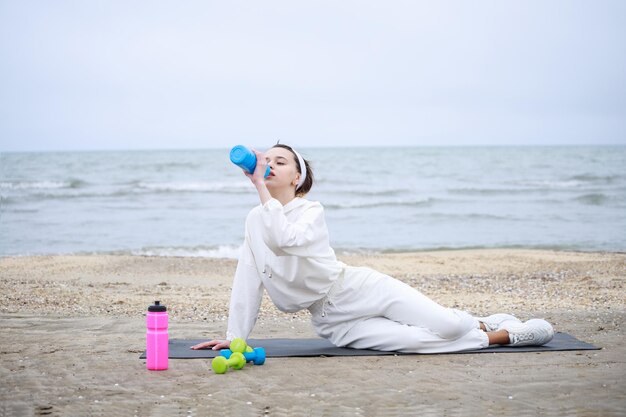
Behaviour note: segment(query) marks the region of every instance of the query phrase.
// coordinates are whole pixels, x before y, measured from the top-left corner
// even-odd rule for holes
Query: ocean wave
[[[614,185],[623,177],[615,175],[602,176],[586,174],[576,175],[562,179],[526,180],[502,181],[501,185],[495,184],[491,186],[454,188],[449,189],[449,192],[467,194],[489,194],[520,193],[555,191],[564,190],[566,191],[583,188],[588,189],[593,189],[599,186]]]
[[[209,192],[234,193],[249,192],[251,189],[251,183],[248,181],[240,181],[232,182],[223,181],[219,182],[155,182],[157,183],[139,182],[134,185],[140,189],[156,192]]]
[[[579,175],[575,175],[567,179],[573,181],[577,181],[589,183],[600,184],[612,184],[619,180],[623,179],[623,176],[615,175],[602,175],[584,174]]]
[[[344,203],[328,203],[324,204],[324,207],[330,209],[354,209],[365,208],[388,207],[398,207],[402,206],[417,207],[429,206],[440,199],[428,198],[427,199],[407,200],[382,201],[368,202]]]
[[[525,193],[537,191],[536,189],[518,188],[482,188],[466,187],[464,188],[449,188],[447,193],[458,195],[473,195],[486,196],[493,195],[516,194]]]
[[[124,164],[120,165],[121,169],[132,171],[141,170],[150,170],[158,172],[161,172],[174,169],[188,169],[193,170],[197,169],[202,168],[202,164],[198,163],[190,162],[180,162],[170,161],[172,162],[151,163],[147,163],[143,164],[139,163],[135,164]]]
[[[88,184],[84,181],[76,179],[72,179],[67,181],[35,181],[31,182],[27,181],[7,182],[0,182],[0,189],[9,190],[39,190],[62,189],[76,189],[85,187]]]
[[[16,203],[16,200],[13,198],[6,195],[0,194],[0,208],[1,210],[3,206],[6,206],[11,205]]]
[[[462,187],[450,188],[447,190],[450,194],[467,195],[477,195],[481,196],[514,194],[526,194],[552,192],[568,192],[574,190],[578,191],[582,187],[589,187],[589,184],[585,184],[579,181],[521,181],[508,183],[509,186],[497,187]]]
[[[212,258],[223,258],[238,259],[240,250],[240,246],[228,245],[222,245],[215,247],[208,247],[204,246],[192,247],[150,247],[129,251],[130,254],[137,256],[160,257],[189,257]]]
[[[98,198],[115,196],[116,193],[85,192],[60,192],[56,193],[52,192],[45,192],[43,193],[31,193],[24,195],[8,197],[2,201],[8,204],[17,204],[28,201],[33,202],[49,200],[67,200],[85,198]]]
[[[371,197],[374,196],[382,196],[380,197],[389,196],[404,195],[414,193],[414,190],[404,188],[398,189],[389,188],[387,189],[362,189],[364,190],[352,189],[347,190],[345,189],[323,189],[319,191],[321,192],[331,194],[359,196]]]
[[[5,204],[6,200],[2,199],[0,202],[0,216],[4,213],[11,213],[30,214],[34,214],[39,212],[41,210],[35,209],[29,209],[11,208],[7,208],[11,204]],[[7,207],[3,207],[3,206],[7,206]]]
[[[531,244],[515,244],[504,243],[500,244],[470,245],[472,244],[447,245],[433,245],[413,246],[391,247],[361,247],[357,248],[343,247],[339,246],[334,249],[336,254],[340,256],[373,256],[383,254],[402,254],[432,252],[458,251],[475,250],[494,250],[519,249],[542,250],[594,252],[599,249],[595,247],[590,247],[581,243]]]
[[[483,213],[421,213],[416,216],[421,219],[428,218],[435,219],[450,220],[454,219],[471,220],[485,220],[508,221],[523,221],[528,220],[521,217],[509,215],[499,215]]]
[[[537,190],[571,189],[576,188],[587,185],[584,181],[579,180],[571,178],[573,179],[557,180],[529,180],[509,183],[512,184],[517,184],[528,189]]]
[[[572,200],[579,202],[584,204],[598,206],[604,205],[606,203],[610,200],[610,197],[604,194],[600,193],[592,193],[588,194],[585,194],[577,197]]]
[[[85,190],[81,191],[59,190],[59,192],[54,192],[54,190],[48,190],[48,192],[33,192],[22,195],[8,196],[3,198],[3,202],[8,204],[17,203],[28,201],[35,202],[49,200],[65,200],[80,199],[99,198],[122,197],[136,195],[136,192],[119,190],[106,192],[91,191]]]
[[[121,184],[115,184],[116,188],[110,188],[98,190],[94,187],[85,187],[85,183],[81,181],[69,183],[60,183],[53,186],[11,187],[6,186],[0,190],[10,192],[20,190],[26,191],[19,194],[4,197],[5,200],[12,197],[14,201],[61,200],[78,199],[131,197],[139,195],[160,194],[197,193],[242,194],[248,194],[251,190],[251,184],[245,181],[239,182],[191,182],[153,183],[137,182]]]

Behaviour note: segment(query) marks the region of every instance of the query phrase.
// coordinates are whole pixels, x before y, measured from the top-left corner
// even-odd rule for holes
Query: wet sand
[[[224,335],[230,288],[236,261],[225,259],[171,258],[119,256],[68,256],[0,258],[0,314],[4,336],[0,341],[0,415],[114,415],[137,416],[272,415],[277,416],[372,415],[626,415],[626,349],[624,343],[626,255],[613,253],[585,253],[519,250],[472,250],[339,257],[343,261],[354,266],[369,266],[407,282],[444,305],[464,309],[478,315],[507,311],[523,318],[544,317],[557,329],[604,348],[599,351],[540,353],[422,355],[408,356],[268,359],[267,364],[221,375],[212,374],[209,360],[170,360],[170,370],[159,372],[145,371],[145,362],[138,359],[145,346],[145,308],[155,299],[161,299],[170,309],[170,338],[212,338]],[[290,315],[280,312],[265,298],[253,337],[315,337],[306,311]]]

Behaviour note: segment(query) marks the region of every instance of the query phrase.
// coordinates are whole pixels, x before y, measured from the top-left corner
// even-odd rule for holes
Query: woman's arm
[[[257,161],[256,167],[252,175],[244,171],[244,173],[252,182],[255,186],[257,190],[262,204],[264,204],[272,198],[272,197],[265,183],[265,174],[266,170],[267,162],[266,158],[264,154],[253,149],[254,154],[255,153]]]
[[[278,256],[285,255],[307,256],[314,252],[315,245],[320,243],[327,247],[329,238],[322,205],[318,203],[311,205],[300,215],[296,222],[290,222],[284,212],[283,207],[278,200],[272,199],[263,206],[261,212],[263,242]]]
[[[253,254],[247,239],[246,239],[242,251],[242,255],[237,266],[231,294],[227,332],[226,339],[231,340],[237,337],[246,340],[251,332],[257,320],[263,293],[263,285],[254,261]]]
[[[295,255],[308,256],[311,244],[322,241],[328,244],[328,234],[322,205],[318,203],[308,208],[295,223],[289,222],[284,213],[282,204],[270,194],[265,183],[264,174],[266,170],[267,162],[264,153],[253,150],[257,158],[257,163],[253,174],[244,173],[253,183],[257,189],[262,205],[261,215],[263,224],[263,237],[266,244],[276,255]]]
[[[237,336],[246,340],[251,332],[256,322],[262,299],[263,291],[262,283],[255,265],[253,255],[247,237],[247,232],[246,237],[238,263],[232,287],[229,311],[228,326],[226,340],[220,339],[216,339],[198,344],[191,347],[191,349],[203,349],[210,348],[216,350],[230,347],[230,341]]]

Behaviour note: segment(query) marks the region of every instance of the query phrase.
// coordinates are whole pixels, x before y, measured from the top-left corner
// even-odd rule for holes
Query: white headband
[[[306,178],[306,166],[304,160],[300,154],[296,151],[292,149],[295,154],[297,157],[300,165],[301,171],[301,176],[298,183],[296,187],[297,191],[303,184]]]

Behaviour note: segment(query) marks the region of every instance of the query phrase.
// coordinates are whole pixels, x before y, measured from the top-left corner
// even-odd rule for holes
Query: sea
[[[331,244],[338,254],[394,252],[476,248],[533,248],[582,251],[626,252],[626,146],[536,147],[403,147],[303,148],[299,152],[313,163],[315,183],[307,198],[323,203]],[[244,236],[244,221],[248,212],[260,202],[254,186],[229,159],[229,149],[184,150],[0,153],[0,256],[71,254],[128,254],[150,256],[214,257],[236,258]]]

